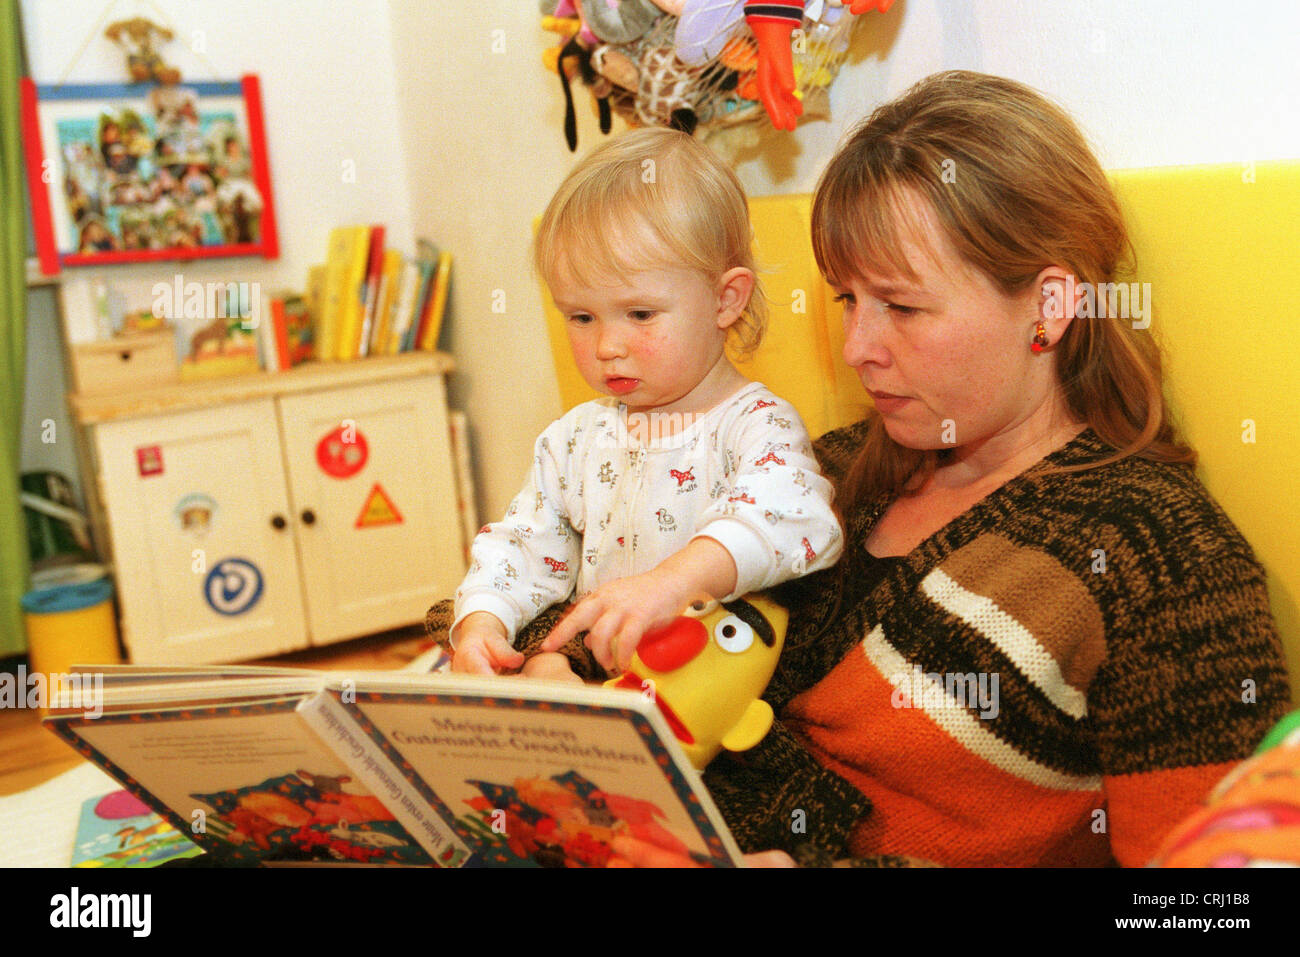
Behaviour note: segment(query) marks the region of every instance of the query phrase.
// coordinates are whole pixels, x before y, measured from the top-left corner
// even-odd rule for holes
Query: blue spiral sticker
[[[230,616],[241,614],[253,607],[261,597],[263,585],[262,575],[256,566],[246,559],[234,557],[217,562],[207,576],[204,586],[204,597],[212,609],[220,614]]]

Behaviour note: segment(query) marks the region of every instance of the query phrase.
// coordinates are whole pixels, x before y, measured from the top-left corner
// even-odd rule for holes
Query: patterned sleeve
[[[565,495],[573,481],[557,454],[567,440],[568,418],[555,422],[537,441],[528,482],[510,505],[502,521],[484,526],[472,543],[470,570],[457,591],[452,629],[470,612],[487,611],[499,618],[512,636],[543,609],[568,598],[575,587],[582,537],[571,521]]]
[[[1212,553],[1183,541],[1166,551],[1156,593],[1128,619],[1135,622],[1133,634],[1107,634],[1108,655],[1088,691],[1088,713],[1095,727],[1106,803],[1105,827],[1115,859],[1124,866],[1141,866],[1150,861],[1165,836],[1239,760],[1246,758],[1288,707],[1289,692],[1280,642],[1269,608],[1263,570],[1245,548]]]
[[[712,538],[727,548],[737,565],[738,579],[732,598],[835,565],[842,548],[842,531],[831,505],[833,489],[818,467],[807,432],[793,405],[765,392],[746,407],[732,426],[718,435],[724,444],[729,485],[697,521],[696,534]]]

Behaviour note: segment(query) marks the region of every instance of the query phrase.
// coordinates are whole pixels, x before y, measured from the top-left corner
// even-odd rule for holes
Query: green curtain
[[[25,375],[25,334],[27,297],[25,263],[27,251],[18,82],[22,69],[18,0],[0,0],[0,657],[24,652],[25,642],[20,601],[28,583],[29,561],[24,519],[19,501],[22,415]]]

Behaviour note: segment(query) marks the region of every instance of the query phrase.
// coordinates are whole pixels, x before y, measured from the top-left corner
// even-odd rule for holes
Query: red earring
[[[1044,323],[1041,320],[1037,322],[1034,337],[1031,344],[1031,348],[1034,353],[1040,353],[1050,344],[1047,335]]]

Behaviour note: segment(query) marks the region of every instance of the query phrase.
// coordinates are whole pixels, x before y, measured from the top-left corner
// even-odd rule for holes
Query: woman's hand
[[[629,836],[619,836],[612,839],[610,845],[617,855],[608,866],[623,867],[677,868],[682,867],[694,868],[703,866],[685,855]],[[772,850],[744,855],[745,866],[764,868],[793,868],[799,865],[784,851]]]

